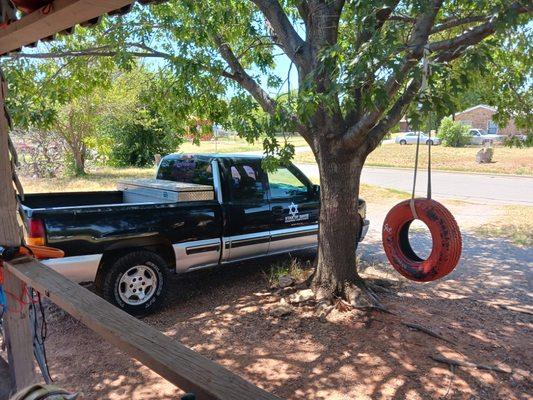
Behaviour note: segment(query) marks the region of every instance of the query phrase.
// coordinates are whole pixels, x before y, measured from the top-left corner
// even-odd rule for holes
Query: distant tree
[[[32,131],[51,131],[61,139],[66,148],[67,162],[72,164],[72,172],[77,175],[85,174],[85,164],[88,153],[88,140],[96,134],[100,112],[100,105],[94,95],[96,89],[108,87],[114,64],[113,60],[106,59],[86,60],[74,59],[65,64],[58,63],[54,60],[47,60],[43,62],[33,63],[21,60],[5,69],[11,89],[8,104],[12,112],[14,125],[22,129]]]
[[[99,92],[100,102],[103,106],[98,133],[95,137],[94,147],[108,164],[116,166],[136,166],[141,167],[153,164],[155,154],[167,154],[177,150],[178,146],[182,143],[185,130],[186,121],[176,119],[171,106],[174,100],[165,93],[168,89],[169,80],[167,75],[154,73],[143,68],[136,68],[126,73],[117,74],[110,88]]]
[[[410,117],[415,123],[417,114],[433,111],[445,116],[453,107],[454,87],[462,87],[469,74],[487,63],[498,44],[486,39],[498,32],[509,34],[528,25],[533,7],[529,0],[421,0],[399,1],[289,0],[237,0],[219,1],[174,0],[149,8],[142,8],[119,19],[118,24],[108,20],[93,31],[80,30],[80,35],[54,45],[49,52],[19,55],[15,57],[64,57],[71,58],[107,56],[120,63],[136,57],[157,58],[164,67],[175,72],[167,93],[177,100],[172,106],[177,116],[195,115],[222,124],[228,123],[243,136],[251,138],[266,134],[265,147],[270,157],[277,150],[278,159],[269,157],[264,164],[273,168],[292,157],[294,149],[277,142],[274,133],[284,131],[301,133],[312,149],[319,167],[321,183],[321,204],[318,261],[312,285],[319,298],[332,300],[339,297],[355,303],[367,299],[372,303],[377,300],[356,271],[355,249],[360,228],[357,208],[361,170],[367,157],[413,104]],[[284,80],[274,73],[276,54],[282,52],[289,59],[298,76],[298,94],[286,102],[280,102],[274,94],[280,90]],[[432,68],[428,91],[422,92],[422,59],[426,53]],[[259,106],[265,114],[254,113]],[[460,65],[459,69],[450,68],[453,64]]]

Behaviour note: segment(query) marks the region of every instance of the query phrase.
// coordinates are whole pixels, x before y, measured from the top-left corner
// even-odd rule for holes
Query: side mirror
[[[320,193],[320,186],[318,185],[312,185],[310,189],[310,193],[311,197],[319,197]]]

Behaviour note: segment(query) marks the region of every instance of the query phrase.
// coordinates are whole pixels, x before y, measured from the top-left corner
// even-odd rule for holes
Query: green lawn
[[[243,152],[250,151],[258,151],[263,150],[263,143],[261,139],[257,140],[252,144],[241,138],[235,137],[219,140],[201,141],[199,146],[191,142],[186,142],[182,144],[178,150],[178,152],[191,153],[213,153],[217,152],[222,153]],[[293,136],[287,137],[288,142],[292,144],[296,147],[308,145],[300,135]],[[283,137],[278,137],[279,143],[283,143]]]

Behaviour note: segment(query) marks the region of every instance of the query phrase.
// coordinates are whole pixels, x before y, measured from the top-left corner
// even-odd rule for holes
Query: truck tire
[[[107,300],[130,314],[137,316],[147,315],[156,311],[164,304],[168,290],[168,270],[167,263],[158,255],[149,251],[139,250],[127,254],[119,258],[109,267],[103,280],[102,291],[103,297]]]

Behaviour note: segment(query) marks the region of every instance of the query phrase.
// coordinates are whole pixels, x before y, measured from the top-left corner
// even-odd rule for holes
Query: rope
[[[412,193],[410,203],[410,208],[414,218],[419,219],[415,206],[415,194],[417,177],[418,163],[419,155],[420,135],[420,131],[418,131],[416,148],[415,159],[415,166],[414,171],[413,182]]]
[[[418,129],[414,171],[412,192],[410,202],[410,208],[414,218],[419,220],[415,205],[415,194],[419,159],[420,137],[421,132]],[[421,93],[425,92],[428,86],[428,80],[430,72],[429,65],[429,47],[425,45],[423,59],[422,73]],[[427,198],[431,199],[432,192],[431,173],[431,147],[432,143],[431,134],[431,128],[428,131],[428,171]]]

